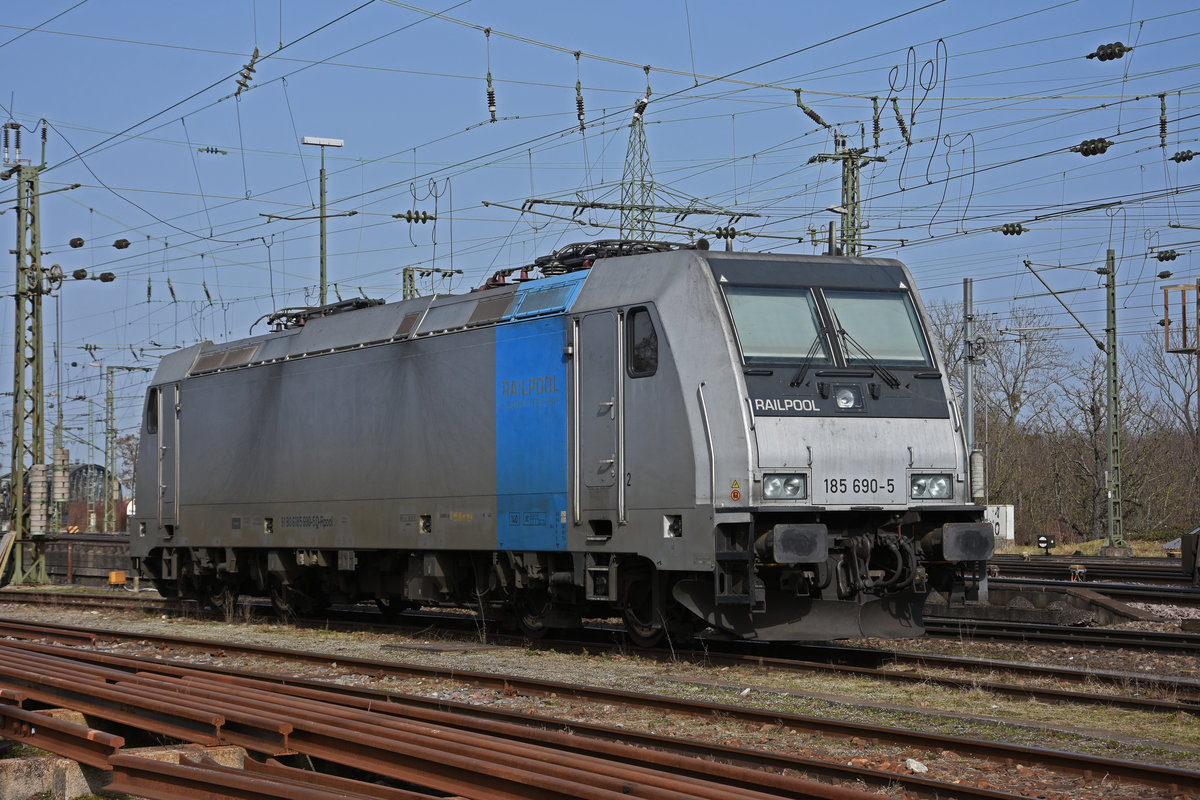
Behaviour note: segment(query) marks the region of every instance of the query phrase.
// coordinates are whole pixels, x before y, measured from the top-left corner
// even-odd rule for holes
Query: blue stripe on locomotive
[[[564,352],[563,316],[559,315],[497,327],[495,334],[497,522],[498,548],[520,550],[565,550],[567,543],[568,464],[567,441],[567,358]]]

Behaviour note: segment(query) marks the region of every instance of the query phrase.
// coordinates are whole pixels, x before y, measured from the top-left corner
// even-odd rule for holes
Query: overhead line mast
[[[648,103],[648,96],[638,100],[635,105],[621,186],[622,210],[621,214],[620,235],[622,239],[649,241],[655,239],[655,227],[653,214],[650,208],[654,202],[654,183],[644,126],[643,115]]]
[[[46,532],[45,503],[40,515],[31,515],[30,501],[25,494],[27,476],[35,466],[45,464],[41,299],[44,293],[40,228],[39,173],[42,165],[21,162],[21,128],[19,123],[11,121],[4,124],[3,179],[15,179],[17,184],[17,220],[15,308],[15,338],[12,433],[12,465],[10,480],[12,526],[18,554],[23,553],[23,543],[33,534],[42,535]],[[30,572],[44,578],[44,564],[37,547]],[[10,131],[15,135],[15,146],[10,159],[9,142]],[[25,567],[18,555],[18,568]]]
[[[1116,298],[1116,263],[1114,249],[1107,249],[1106,266],[1096,271],[1106,276],[1107,301],[1106,306],[1106,353],[1107,421],[1109,446],[1106,485],[1108,519],[1107,538],[1101,554],[1117,557],[1126,557],[1133,554],[1123,535],[1123,510],[1121,488],[1121,450],[1120,437],[1121,429],[1117,337]]]
[[[841,205],[836,209],[843,217],[840,234],[841,254],[845,256],[858,256],[861,245],[861,232],[868,226],[862,221],[860,191],[860,174],[863,163],[885,162],[886,158],[879,156],[866,156],[868,148],[848,148],[846,138],[835,133],[835,153],[823,153],[811,157],[807,163],[831,161],[842,161]]]

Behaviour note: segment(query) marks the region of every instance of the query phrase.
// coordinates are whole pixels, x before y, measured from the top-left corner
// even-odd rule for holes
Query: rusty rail
[[[126,698],[174,696],[178,708],[204,708],[258,720],[287,719],[287,745],[299,752],[415,782],[435,790],[469,797],[482,784],[488,797],[532,799],[567,797],[604,798],[632,793],[655,800],[679,797],[712,797],[705,788],[719,782],[721,799],[774,797],[781,793],[801,797],[842,798],[846,789],[802,781],[774,772],[764,781],[764,773],[724,764],[724,773],[710,772],[701,760],[667,764],[612,740],[601,746],[592,739],[556,742],[552,731],[513,733],[493,721],[466,721],[470,714],[448,703],[316,684],[267,676],[223,673],[214,668],[84,651],[68,651],[48,645],[14,642],[0,646],[0,670],[13,661],[29,663],[31,654],[65,657],[60,669],[70,669],[74,660],[83,660]],[[935,734],[867,726],[726,706],[717,707],[650,696],[611,692],[548,682],[455,672],[453,678],[534,693],[556,692],[609,703],[620,702],[698,714],[719,713],[750,722],[786,725],[822,733],[945,748],[997,760],[1037,763],[1078,774],[1104,774],[1170,788],[1200,782],[1198,772],[987,742],[968,742]],[[189,640],[186,645],[328,662],[333,656]],[[436,670],[337,657],[338,663],[369,671],[436,675]],[[232,742],[240,732],[222,723],[217,734]],[[271,752],[250,736],[251,749]],[[888,775],[903,783],[917,785],[906,776]],[[775,757],[776,769],[783,769],[787,759]],[[55,676],[50,658],[45,674]],[[629,732],[613,731],[616,736],[629,738]],[[1003,797],[1001,792],[974,796]],[[804,769],[797,759],[790,767]]]
[[[124,738],[52,717],[42,712],[26,710],[15,706],[0,704],[0,733],[5,737],[21,741],[90,766],[107,770],[109,758],[116,754],[124,743]]]
[[[179,764],[119,753],[109,759],[114,779],[104,788],[109,792],[119,792],[157,800],[178,800],[182,798],[223,798],[229,800],[264,800],[268,798],[286,798],[290,800],[425,800],[434,800],[432,795],[404,792],[357,781],[343,780],[337,785],[324,785],[312,780],[313,773],[291,770],[299,775],[293,776],[285,773],[224,767],[212,763],[198,764]]]
[[[633,706],[681,714],[708,716],[718,714],[750,724],[765,725],[783,724],[823,735],[858,738],[907,746],[948,749],[964,754],[1005,764],[1014,763],[1038,764],[1076,774],[1108,774],[1132,781],[1167,787],[1200,783],[1200,772],[990,741],[971,740],[924,731],[870,725],[728,705],[701,703],[655,695],[616,691],[543,680],[455,670],[452,676],[439,669],[416,665],[251,645],[225,643],[141,633],[129,634],[118,631],[96,631],[97,635],[122,640],[141,640],[210,651],[217,649],[274,658],[322,664],[337,661],[340,665],[374,674],[387,674],[409,677],[450,678],[501,691],[515,691],[533,696],[570,696],[593,702]],[[42,645],[13,643],[24,648],[38,648]]]
[[[310,696],[284,691],[268,680],[222,676],[177,665],[21,643],[0,643],[0,682],[17,684],[32,701],[61,703],[108,718],[130,721],[142,710],[152,712],[144,727],[162,731],[170,727],[186,741],[242,743],[253,750],[272,752],[278,745],[260,734],[287,728],[287,745],[296,752],[425,787],[436,793],[491,800],[617,800],[631,795],[649,800],[765,800],[782,796],[839,800],[861,800],[869,794],[779,775],[772,776],[773,787],[764,788],[761,772],[725,764],[712,776],[702,761],[693,758],[688,770],[637,758],[635,747],[613,743],[605,754],[505,736],[503,731],[458,726],[450,712],[432,720],[405,714],[405,703],[387,703],[382,709],[341,702],[332,687]],[[118,773],[115,789],[150,796],[210,791],[206,786],[228,785],[230,797],[263,796],[258,778],[242,774],[230,775],[209,766],[148,764],[119,754],[107,760]],[[177,718],[164,723],[162,706],[170,698]],[[229,721],[239,719],[246,725],[257,719],[257,730],[234,730]],[[207,709],[206,727],[180,724],[195,720],[199,709]],[[62,674],[76,670],[75,690],[63,685]],[[119,694],[125,705],[115,709],[108,699]],[[24,674],[13,667],[17,661],[27,665]],[[324,795],[309,793],[288,796],[317,798]]]
[[[88,632],[75,631],[65,627],[55,626],[48,626],[32,623],[23,623],[11,620],[0,620],[0,637],[6,637],[24,639],[40,639],[73,646],[89,646],[95,643],[96,635]]]

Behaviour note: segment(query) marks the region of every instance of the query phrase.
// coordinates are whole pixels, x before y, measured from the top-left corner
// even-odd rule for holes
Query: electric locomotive
[[[361,300],[271,315],[272,331],[225,343],[204,342],[164,357],[146,394],[130,534],[135,567],[163,593],[228,606],[239,593],[268,595],[282,613],[374,599],[383,610],[454,605],[514,624],[530,635],[619,615],[633,640],[644,645],[709,627],[734,637],[778,641],[920,635],[927,592],[970,598],[981,587],[994,533],[968,498],[967,461],[958,413],[909,271],[897,260],[712,251],[701,246],[612,241],[569,246],[524,268],[499,272],[477,291],[388,302]]]

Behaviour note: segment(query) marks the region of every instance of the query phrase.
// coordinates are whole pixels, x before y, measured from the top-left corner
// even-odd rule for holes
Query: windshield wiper
[[[794,388],[801,386],[811,365],[812,360],[821,346],[821,344],[827,333],[826,329],[822,327],[817,332],[802,362],[799,372],[794,376],[789,385]]]
[[[899,379],[887,369],[843,328],[839,326],[838,332],[844,344],[844,350],[846,344],[852,344],[862,358],[881,378],[890,388],[895,389],[900,387],[901,383]]]

